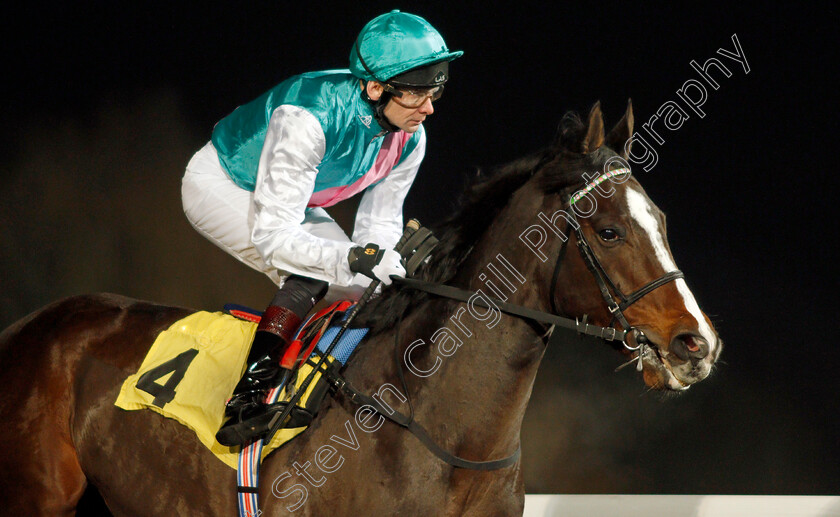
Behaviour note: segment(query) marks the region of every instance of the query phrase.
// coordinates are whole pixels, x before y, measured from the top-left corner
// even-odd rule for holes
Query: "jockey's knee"
[[[304,318],[311,308],[326,295],[329,286],[328,282],[323,281],[296,275],[290,275],[286,280],[281,288],[276,294],[271,304],[276,306],[285,307],[291,310],[300,317]]]

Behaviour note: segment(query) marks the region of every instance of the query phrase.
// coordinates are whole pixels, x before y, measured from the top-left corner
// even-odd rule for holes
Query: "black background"
[[[598,343],[573,340],[545,356],[523,430],[525,480],[528,492],[836,494],[840,491],[837,344],[836,99],[833,68],[837,65],[836,11],[730,3],[683,6],[600,2],[593,6],[570,3],[489,7],[490,3],[395,3],[393,7],[425,16],[464,57],[452,63],[450,84],[427,124],[427,156],[405,206],[405,215],[432,224],[451,210],[467,179],[477,171],[521,156],[549,143],[565,110],[584,112],[600,99],[608,126],[617,121],[632,96],[638,128],[689,79],[699,77],[688,63],[718,56],[733,72],[704,104],[705,118],[692,115],[678,131],[662,131],[667,143],[656,146],[660,162],[651,172],[634,172],[668,219],[670,245],[698,300],[727,343],[716,374],[677,398],[648,393],[634,372],[611,373],[621,358]],[[346,66],[351,43],[365,22],[392,6],[348,1],[337,7],[261,2],[37,4],[4,15],[3,121],[0,136],[0,327],[60,297],[103,290],[166,303],[215,310],[231,300],[262,308],[271,297],[272,284],[205,241],[190,228],[180,208],[180,178],[190,155],[207,141],[214,122],[293,73]],[[718,48],[733,50],[731,34],[737,34],[751,71],[715,53]]]

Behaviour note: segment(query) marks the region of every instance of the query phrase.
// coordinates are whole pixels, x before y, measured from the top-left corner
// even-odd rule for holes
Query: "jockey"
[[[242,105],[215,125],[210,141],[190,160],[181,186],[185,214],[197,231],[247,265],[268,275],[280,288],[260,320],[247,361],[247,368],[226,407],[227,420],[216,437],[224,445],[239,445],[266,434],[271,417],[282,408],[265,405],[266,392],[291,377],[279,362],[306,314],[329,292],[330,298],[357,298],[372,278],[389,286],[392,275],[405,276],[399,254],[392,249],[403,231],[402,205],[425,154],[425,135],[422,122],[435,111],[431,103],[439,98],[449,77],[449,62],[463,53],[449,50],[440,34],[423,18],[395,10],[371,20],[361,31],[350,52],[349,69],[306,73],[287,79],[250,103]],[[363,191],[351,240],[323,209]]]

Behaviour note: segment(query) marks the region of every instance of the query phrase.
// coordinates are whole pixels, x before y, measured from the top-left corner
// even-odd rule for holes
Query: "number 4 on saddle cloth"
[[[236,469],[240,449],[223,446],[216,441],[215,435],[224,419],[225,403],[242,375],[259,314],[240,306],[225,306],[230,314],[198,312],[176,322],[158,336],[138,371],[124,381],[115,405],[126,410],[148,409],[178,421],[195,432],[199,440],[221,460]],[[297,379],[286,389],[269,391],[267,402],[272,403],[289,399],[311,371],[317,360],[338,332],[337,324],[353,305],[347,301],[337,302],[307,319],[283,360],[286,365],[308,358],[297,371]],[[308,386],[285,429],[279,430],[263,448],[261,458],[302,432],[316,414],[328,391],[329,383],[319,372],[316,379]],[[345,364],[369,329],[347,329],[327,361],[327,365],[336,364],[337,368]]]

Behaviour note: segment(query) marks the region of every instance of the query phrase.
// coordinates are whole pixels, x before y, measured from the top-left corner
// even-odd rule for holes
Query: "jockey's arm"
[[[383,179],[365,191],[357,211],[352,241],[362,246],[372,242],[378,244],[381,249],[393,249],[403,232],[403,204],[407,194],[412,185],[425,154],[426,139],[423,131],[416,146],[408,156]]]
[[[295,106],[283,105],[276,109],[270,118],[259,164],[254,194],[254,225],[251,236],[254,246],[267,263],[280,270],[345,286],[353,281],[354,273],[349,269],[348,252],[356,244],[350,241],[339,241],[320,238],[301,228],[308,202],[314,190],[317,168],[323,158],[326,146],[324,133],[317,119],[304,109]]]

